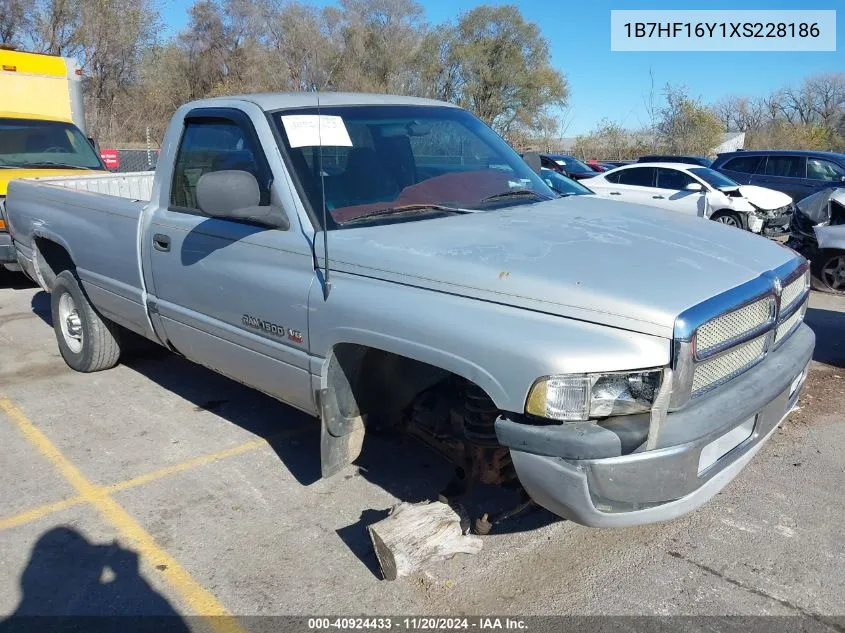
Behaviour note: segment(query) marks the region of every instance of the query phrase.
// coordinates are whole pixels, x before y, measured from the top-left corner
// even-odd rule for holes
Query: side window
[[[657,168],[657,188],[673,190],[682,190],[688,185],[697,181],[692,177],[684,172],[678,170],[666,168]]]
[[[655,177],[655,167],[637,167],[624,170],[620,173],[618,184],[646,187],[654,187]]]
[[[725,164],[723,168],[724,169],[741,173],[754,174],[757,170],[762,157],[756,156],[743,156],[728,160]]]
[[[806,165],[804,157],[795,156],[768,155],[764,172],[765,175],[796,178],[802,178],[806,177]]]
[[[262,188],[262,198],[260,204],[264,206],[269,204],[269,172],[260,150],[239,125],[233,121],[221,119],[210,119],[206,120],[187,120],[175,162],[170,201],[171,206],[193,210],[199,210],[196,198],[196,185],[202,175],[209,172],[227,170],[239,170],[246,171],[254,175]]]
[[[618,184],[623,171],[618,172],[606,175],[604,177],[606,181],[616,184]]]
[[[807,163],[807,177],[811,179],[835,182],[841,182],[844,175],[845,177],[845,170],[841,166],[834,162],[819,158],[808,158]]]

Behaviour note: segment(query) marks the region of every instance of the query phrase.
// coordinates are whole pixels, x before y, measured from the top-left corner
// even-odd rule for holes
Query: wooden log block
[[[369,532],[384,578],[390,581],[409,574],[429,562],[447,559],[458,553],[474,554],[482,550],[483,542],[479,537],[464,534],[461,525],[461,517],[450,505],[439,502],[412,504],[403,502],[393,507],[388,517],[368,527]]]

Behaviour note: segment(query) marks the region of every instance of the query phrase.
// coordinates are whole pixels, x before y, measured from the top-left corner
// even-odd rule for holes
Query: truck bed
[[[154,178],[154,171],[145,171],[114,174],[104,174],[57,177],[30,179],[43,184],[48,184],[78,191],[84,191],[133,200],[146,202],[150,200]]]
[[[48,253],[39,253],[36,249],[40,239],[53,241],[67,251],[75,264],[78,276],[94,304],[105,316],[141,334],[148,330],[138,252],[138,220],[151,195],[154,171],[122,174],[102,174],[15,180],[10,183],[6,211],[16,249],[24,259],[23,266],[31,270],[39,256],[46,260]]]

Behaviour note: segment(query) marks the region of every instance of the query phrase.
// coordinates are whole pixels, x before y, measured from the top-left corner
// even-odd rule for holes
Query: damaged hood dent
[[[792,202],[792,198],[784,193],[767,188],[751,185],[740,185],[738,187],[720,190],[727,195],[728,199],[732,201],[737,199],[730,196],[729,192],[737,190],[744,200],[751,204],[755,208],[768,211],[778,209],[788,205]]]
[[[788,261],[794,254],[774,243],[736,229],[669,211],[583,195],[534,204],[435,219],[331,231],[329,237],[331,269],[375,278],[671,338],[675,318],[685,309],[752,279]]]

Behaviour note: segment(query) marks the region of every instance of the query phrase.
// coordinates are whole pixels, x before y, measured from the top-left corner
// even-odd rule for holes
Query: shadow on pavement
[[[811,307],[806,312],[805,321],[813,330],[816,335],[816,345],[813,357],[814,360],[839,368],[845,368],[845,312],[841,312]]]
[[[161,631],[168,633],[188,633],[189,627],[163,595],[157,592],[139,573],[137,553],[115,543],[94,544],[73,528],[64,526],[51,529],[40,537],[33,548],[28,564],[20,579],[22,597],[14,613],[0,623],[0,632],[40,631],[96,631],[117,630],[134,632]]]
[[[33,295],[31,302],[31,308],[34,314],[35,314],[45,322],[48,326],[52,328],[51,301],[51,295],[42,290]]]
[[[16,290],[35,288],[37,285],[28,279],[23,273],[10,271],[0,266],[0,289],[11,289]]]

